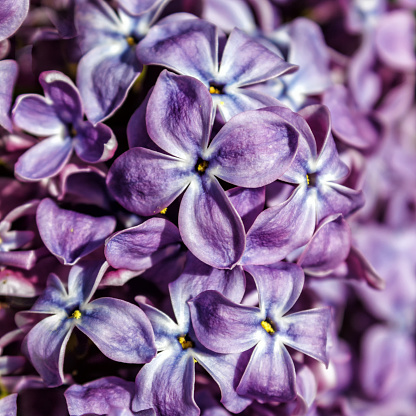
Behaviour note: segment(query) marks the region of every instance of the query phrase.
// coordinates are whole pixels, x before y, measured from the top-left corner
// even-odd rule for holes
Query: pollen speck
[[[163,209],[160,211],[160,214],[166,214],[167,210],[167,207]]]
[[[265,331],[271,334],[275,333],[275,331],[270,323],[266,321],[262,321],[261,324],[261,325]]]
[[[224,105],[224,102],[222,101],[221,100],[220,105]]]
[[[72,313],[71,318],[77,319],[76,320],[80,319],[82,315],[80,311],[78,310],[76,310]]]
[[[221,94],[220,90],[217,88],[213,86],[210,86],[209,91],[212,94]]]
[[[3,241],[1,237],[0,238],[0,243],[1,245]]]
[[[130,36],[131,37],[127,37],[126,40],[129,46],[134,46],[136,43],[134,38]]]
[[[188,340],[186,340],[186,336],[181,336],[177,338],[183,349],[193,348],[193,344],[192,341]]]
[[[72,234],[74,232],[74,228],[71,228],[70,231]]]
[[[204,173],[207,168],[209,164],[210,163],[204,160],[200,162],[197,166],[197,171],[200,173]]]

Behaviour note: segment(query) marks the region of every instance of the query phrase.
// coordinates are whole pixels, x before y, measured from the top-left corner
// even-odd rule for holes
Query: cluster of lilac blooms
[[[416,209],[415,0],[81,0],[0,0],[0,416],[232,416],[414,416],[416,412]]]

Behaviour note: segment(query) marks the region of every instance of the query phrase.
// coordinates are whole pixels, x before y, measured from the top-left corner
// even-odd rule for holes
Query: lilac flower
[[[22,0],[17,2],[13,0],[3,0],[0,5],[0,42],[7,38],[11,36],[20,26],[23,22],[27,15],[29,8],[30,0]]]
[[[179,213],[179,228],[183,242],[200,260],[215,267],[224,268],[232,267],[240,258],[244,250],[245,236],[242,222],[220,185],[216,177],[239,186],[260,187],[280,177],[289,165],[296,151],[298,132],[288,123],[272,113],[263,111],[252,111],[236,116],[224,126],[208,146],[213,116],[212,103],[208,90],[196,78],[174,75],[165,70],[160,76],[147,106],[147,127],[150,137],[166,154],[142,148],[133,148],[121,155],[112,165],[107,180],[108,187],[118,202],[127,209],[140,215],[158,214],[184,191]]]
[[[327,46],[324,40],[322,32],[318,25],[312,21],[304,18],[297,18],[287,26],[266,36],[269,40],[273,41],[284,51],[288,49],[287,57],[287,61],[299,66],[299,69],[293,73],[267,81],[265,84],[261,84],[255,89],[271,95],[295,111],[307,105],[309,96],[321,94],[331,85],[331,81],[329,67],[329,54]]]
[[[15,175],[21,179],[28,181],[36,181],[53,176],[59,173],[72,155],[74,148],[79,158],[88,163],[97,163],[111,158],[116,150],[117,142],[110,128],[102,124],[94,126],[89,122],[83,120],[83,107],[78,91],[70,79],[65,75],[57,71],[49,71],[41,73],[39,80],[45,92],[45,97],[35,94],[28,94],[19,96],[13,110],[13,122],[20,128],[36,136],[47,137],[24,153],[19,159],[15,166]]]
[[[102,0],[77,0],[75,16],[75,21],[79,35],[80,44],[83,56],[79,63],[77,74],[77,84],[84,102],[86,115],[91,122],[96,123],[110,117],[121,105],[125,99],[128,92],[142,70],[142,64],[135,56],[136,45],[146,34],[150,26],[154,22],[166,3],[166,1],[152,0],[146,2],[125,0],[119,4],[126,9],[127,13],[121,8],[118,9],[118,16],[107,3]],[[139,14],[134,17],[130,14]]]
[[[147,36],[139,45],[137,51],[138,58],[146,65],[161,65],[181,74],[195,77],[201,81],[211,93],[215,108],[218,108],[224,120],[227,121],[232,117],[241,112],[267,106],[278,105],[270,96],[248,89],[243,88],[297,70],[297,66],[287,63],[276,54],[240,30],[235,28],[230,35],[221,57],[218,57],[219,41],[218,29],[213,25],[205,21],[197,19],[191,19],[177,22],[167,18],[150,30]]]
[[[49,275],[47,289],[38,299],[30,311],[19,313],[18,325],[24,324],[28,317],[38,319],[50,314],[34,326],[27,335],[24,341],[27,355],[38,372],[48,386],[57,386],[63,383],[63,364],[65,349],[72,331],[75,326],[88,336],[106,356],[114,360],[129,363],[142,363],[150,361],[156,353],[153,335],[149,322],[142,311],[137,307],[122,300],[111,298],[101,298],[89,302],[109,264],[105,263],[99,267],[95,265],[83,266],[73,266],[69,274],[67,291],[57,276],[53,274]]]
[[[255,346],[247,367],[237,388],[237,393],[257,400],[287,402],[293,400],[296,396],[294,364],[284,344],[311,356],[327,365],[328,361],[326,350],[327,334],[330,321],[330,310],[326,308],[314,309],[283,316],[294,305],[300,294],[303,286],[304,276],[299,266],[287,263],[278,263],[272,267],[256,266],[245,266],[246,270],[254,277],[259,294],[260,309],[239,305],[232,302],[216,291],[206,291],[189,301],[193,326],[198,340],[209,349],[218,353],[243,352]]]
[[[136,379],[136,386],[137,392],[133,400],[132,409],[136,411],[153,408],[158,416],[175,416],[186,415],[195,416],[199,415],[199,409],[195,403],[193,395],[195,379],[195,362],[199,363],[212,377],[220,387],[222,397],[221,401],[227,409],[236,413],[241,412],[252,400],[238,396],[235,390],[236,382],[240,377],[244,368],[246,357],[240,354],[220,354],[210,351],[200,344],[195,336],[190,320],[189,306],[185,302],[202,291],[215,288],[231,299],[240,301],[244,292],[244,275],[238,270],[219,270],[208,267],[195,259],[187,270],[174,282],[169,285],[172,304],[177,323],[172,320],[169,316],[152,306],[139,303],[151,322],[154,330],[158,355],[139,372]],[[211,273],[198,273],[203,272],[210,268]]]

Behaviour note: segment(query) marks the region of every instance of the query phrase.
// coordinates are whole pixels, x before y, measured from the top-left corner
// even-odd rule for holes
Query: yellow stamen
[[[134,46],[136,43],[134,38],[130,36],[131,37],[127,37],[126,40],[129,46]]]
[[[275,333],[275,331],[270,323],[266,321],[262,321],[261,324],[261,325],[265,331],[271,334]]]
[[[310,185],[310,181],[309,176],[310,175],[306,174],[307,185]]]
[[[202,162],[197,165],[197,171],[200,173],[204,173],[207,168],[209,164],[208,162],[203,160]]]
[[[224,105],[224,102],[222,101],[221,100],[220,105]]]
[[[212,94],[221,94],[220,90],[217,88],[213,86],[210,86],[209,91]]]
[[[166,214],[167,210],[167,207],[163,209],[160,211],[160,214]]]
[[[72,234],[74,232],[74,228],[71,228],[70,231]]]
[[[9,393],[5,386],[0,382],[0,399],[1,399],[9,395]]]
[[[77,136],[77,130],[73,127],[72,126],[71,132],[71,136],[73,137]]]
[[[193,346],[193,345],[192,341],[188,340],[187,341],[185,336],[180,336],[178,339],[178,340],[184,350],[185,349],[192,348]]]
[[[1,237],[0,238],[0,243],[1,245],[3,241]]]
[[[76,310],[72,313],[71,318],[77,319],[76,320],[80,319],[82,315],[80,311],[78,310]]]

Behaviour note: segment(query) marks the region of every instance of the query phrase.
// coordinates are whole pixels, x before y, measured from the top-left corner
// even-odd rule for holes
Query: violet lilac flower
[[[304,275],[299,266],[287,263],[279,263],[270,267],[258,266],[245,266],[246,270],[254,277],[259,294],[259,308],[243,306],[232,302],[216,291],[206,291],[188,302],[190,308],[194,330],[199,341],[210,350],[220,353],[243,352],[255,347],[247,367],[237,388],[237,393],[257,400],[286,402],[296,399],[295,369],[285,344],[328,365],[328,359],[326,350],[327,338],[331,315],[329,308],[321,308],[298,312],[284,316],[294,305],[303,288]]]
[[[194,258],[189,264],[189,268],[174,282],[169,285],[172,304],[177,323],[172,320],[169,316],[150,305],[139,303],[152,324],[159,353],[152,361],[144,366],[136,377],[136,394],[133,400],[132,409],[136,411],[153,408],[158,416],[179,416],[183,415],[196,416],[200,413],[194,399],[195,365],[196,361],[208,372],[220,387],[222,397],[221,401],[226,408],[235,413],[241,412],[252,400],[238,395],[235,390],[237,380],[241,377],[247,357],[239,353],[219,354],[206,349],[196,338],[191,324],[189,308],[186,302],[202,291],[215,288],[229,298],[238,302],[242,299],[244,292],[244,274],[239,270],[218,270],[205,265]],[[208,268],[210,272],[206,273]]]
[[[94,126],[89,122],[83,120],[83,107],[79,93],[72,81],[63,73],[56,71],[47,71],[40,75],[39,80],[45,92],[45,97],[35,94],[27,94],[19,96],[12,113],[14,125],[36,136],[46,137],[27,151],[20,157],[15,166],[15,173],[18,178],[27,181],[37,181],[57,175],[69,160],[74,150],[81,159],[88,163],[96,163],[110,159],[113,155],[117,147],[117,141],[110,128],[102,124]]]
[[[12,123],[9,116],[9,113],[12,100],[13,89],[17,78],[18,70],[18,66],[16,62],[12,60],[4,60],[0,62],[0,80],[1,78],[0,87],[0,126],[4,128],[10,132],[12,129]],[[1,22],[0,27],[1,29]]]
[[[64,379],[63,370],[63,363],[66,346],[73,330],[76,326],[93,341],[105,356],[116,361],[131,363],[143,363],[151,361],[156,353],[153,334],[150,323],[143,312],[134,305],[119,299],[109,298],[101,298],[89,302],[108,266],[106,262],[99,266],[95,264],[72,267],[68,279],[68,292],[56,274],[49,275],[47,288],[35,303],[30,311],[20,312],[16,322],[21,326],[26,324],[27,318],[35,320],[47,316],[34,326],[26,336],[24,341],[26,353],[35,368],[48,386],[54,387],[62,384]]]
[[[124,0],[119,4],[128,11],[118,8],[118,15],[104,0],[76,0],[75,22],[79,35],[79,41],[83,56],[79,63],[77,74],[77,82],[85,107],[85,111],[88,118],[94,124],[111,116],[123,103],[129,90],[142,71],[143,65],[136,57],[135,51],[138,43],[145,35],[167,2],[166,0],[134,1]]]
[[[183,242],[200,260],[214,267],[230,268],[238,262],[244,250],[245,242],[244,228],[241,220],[219,183],[217,177],[235,185],[254,188],[263,186],[280,177],[289,166],[296,152],[298,132],[291,124],[271,112],[253,111],[238,115],[228,122],[209,144],[213,115],[213,104],[207,88],[195,78],[175,75],[165,70],[160,76],[147,106],[147,127],[150,137],[166,154],[143,148],[133,148],[121,155],[113,164],[108,175],[107,182],[110,192],[123,207],[140,215],[151,215],[159,213],[185,191],[179,211],[179,228]]]
[[[151,29],[146,37],[139,45],[137,49],[137,56],[144,65],[161,65],[180,74],[194,77],[200,80],[211,94],[216,109],[217,107],[225,122],[240,112],[267,106],[278,105],[278,101],[267,95],[253,90],[244,88],[296,70],[297,66],[286,62],[275,53],[236,27],[230,35],[220,58],[218,57],[219,51],[219,36],[217,27],[203,20],[193,18],[177,22],[167,18]]]

